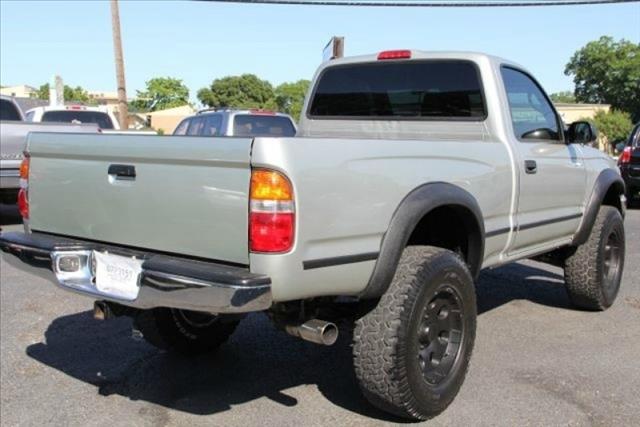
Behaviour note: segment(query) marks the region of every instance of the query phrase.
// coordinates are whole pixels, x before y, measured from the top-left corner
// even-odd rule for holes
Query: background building
[[[0,88],[0,94],[8,96],[19,98],[29,98],[35,95],[37,89],[33,87],[26,85],[17,85],[15,86],[8,86]]]

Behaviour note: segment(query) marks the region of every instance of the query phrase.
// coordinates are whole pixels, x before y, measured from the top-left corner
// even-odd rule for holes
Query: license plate
[[[142,261],[138,259],[94,251],[93,256],[95,263],[95,268],[96,288],[101,292],[111,296],[128,300],[134,300],[138,295],[139,289],[138,280],[141,272]]]

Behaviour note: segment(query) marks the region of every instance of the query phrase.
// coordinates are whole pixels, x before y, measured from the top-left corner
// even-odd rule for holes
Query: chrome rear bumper
[[[245,268],[182,258],[91,242],[81,241],[40,233],[5,232],[0,235],[0,248],[4,260],[15,267],[46,279],[64,289],[96,299],[110,301],[136,308],[145,309],[157,307],[167,307],[216,313],[241,313],[265,310],[272,305],[271,282],[269,277],[252,273]],[[92,251],[107,252],[142,260],[142,270],[138,279],[139,291],[135,299],[129,300],[97,290],[91,260]],[[56,268],[61,257],[77,255],[79,267],[72,277]]]

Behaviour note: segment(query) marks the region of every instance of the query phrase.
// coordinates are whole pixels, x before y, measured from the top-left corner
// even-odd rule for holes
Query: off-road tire
[[[134,329],[138,330],[147,342],[160,349],[191,355],[195,355],[214,351],[228,339],[234,331],[240,320],[230,319],[221,316],[208,315],[204,313],[166,308],[157,308],[146,310],[139,313],[134,320]],[[199,319],[199,322],[190,321],[193,319]],[[211,316],[208,320],[207,316]]]
[[[353,348],[355,372],[363,393],[372,404],[385,411],[404,418],[424,420],[433,417],[447,408],[457,394],[465,378],[475,339],[476,319],[476,295],[472,277],[468,268],[459,256],[448,250],[426,246],[412,246],[404,249],[391,284],[374,309],[356,321]],[[428,319],[456,320],[461,331],[447,335],[446,347],[441,353],[440,363],[446,362],[450,370],[438,383],[429,383],[427,379],[435,373],[426,374],[422,369],[436,369],[425,363],[421,351],[429,352],[435,342],[431,337],[432,332],[438,341],[442,339],[442,333]],[[441,314],[447,303],[435,306],[436,297],[449,292],[455,296],[452,301],[459,303],[459,314],[454,314],[454,309],[442,319]],[[453,346],[459,340],[457,349],[449,355],[449,338]],[[434,352],[429,355],[429,363],[433,363]],[[422,338],[428,338],[429,345],[423,344]],[[427,314],[437,312],[437,318]]]
[[[571,301],[576,307],[588,310],[601,311],[606,309],[612,305],[618,293],[624,264],[625,250],[625,234],[622,216],[616,208],[609,206],[601,206],[590,234],[586,242],[574,249],[573,253],[565,259],[564,273],[566,288]]]

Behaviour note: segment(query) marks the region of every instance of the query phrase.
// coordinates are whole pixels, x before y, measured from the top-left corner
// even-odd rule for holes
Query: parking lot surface
[[[91,300],[64,292],[38,278],[30,277],[3,262],[0,266],[0,424],[5,425],[206,425],[210,426],[373,425],[402,422],[371,407],[361,396],[351,367],[350,338],[345,332],[334,347],[322,347],[303,342],[274,329],[263,314],[247,316],[231,339],[217,354],[192,358],[173,356],[131,338],[131,321],[122,318],[105,322],[92,319]],[[620,295],[612,308],[600,314],[573,310],[563,288],[561,269],[528,261],[484,272],[478,283],[479,314],[477,338],[470,371],[459,395],[447,411],[427,424],[432,425],[637,425],[640,414],[640,210],[629,211],[626,221],[627,241],[626,265]],[[0,214],[6,223],[16,214],[3,210]],[[21,229],[20,225],[8,225],[3,230]]]

